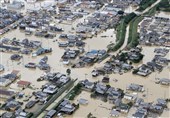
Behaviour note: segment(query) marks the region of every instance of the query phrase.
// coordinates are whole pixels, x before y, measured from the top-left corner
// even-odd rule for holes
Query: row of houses
[[[39,41],[31,41],[27,39],[20,40],[15,38],[11,39],[7,38],[2,38],[0,42],[0,50],[3,52],[15,52],[23,54],[31,54],[32,51],[36,49],[41,48],[42,43]]]
[[[58,7],[58,15],[54,17],[58,20],[60,20],[58,21],[62,23],[63,22],[72,22],[76,20],[77,19],[82,18],[84,14],[82,12],[78,11],[74,11],[74,8],[70,8],[73,6],[68,7],[64,6],[60,7]]]
[[[80,7],[80,8],[93,10],[94,9],[98,9],[102,7],[102,4],[98,1],[88,1],[90,0],[83,1],[81,0],[81,1],[74,4],[74,6]]]
[[[79,104],[76,105],[76,104],[70,102],[69,100],[65,99],[64,100],[60,102],[58,106],[53,109],[49,110],[45,116],[45,117],[50,118],[57,116],[66,115],[70,115],[74,113],[79,106]]]
[[[146,102],[141,98],[138,98],[136,93],[129,94],[125,93],[123,100],[124,99],[128,102],[127,104],[123,103],[120,103],[119,106],[116,106],[111,110],[110,115],[116,117],[120,116],[122,114],[120,113],[126,114],[131,110],[129,109],[133,109],[135,112],[131,115],[128,117],[136,118],[140,118],[153,117],[157,117],[161,115],[165,109],[166,107],[167,109],[167,101],[164,99],[158,98],[157,101],[152,103]]]
[[[23,17],[21,14],[14,11],[0,8],[0,35],[1,35],[8,31],[12,28],[13,25],[12,24],[16,22]]]
[[[164,48],[157,48],[153,51],[156,53],[154,57],[151,61],[146,63],[147,64],[142,64],[141,66],[136,69],[133,70],[133,74],[135,74],[143,76],[147,76],[152,73],[152,72],[157,71],[161,72],[162,71],[164,67],[168,65],[170,61],[169,59],[165,57],[169,52],[170,51]]]
[[[21,107],[23,103],[19,102],[12,98],[10,99],[6,102],[6,104],[1,108],[7,111],[3,113],[2,112],[1,117],[4,118],[22,118],[31,117],[33,114],[29,112],[27,112],[23,109]]]
[[[150,45],[165,46],[169,46],[170,38],[169,40],[170,32],[170,27],[169,29],[170,24],[169,23],[170,19],[166,18],[158,17],[148,18],[148,17],[144,19],[140,25],[140,44],[146,45]]]
[[[32,56],[35,57],[43,54],[50,53],[52,52],[52,48],[42,47],[42,42],[38,41],[32,41],[31,39],[31,41],[27,39],[19,40],[18,40],[15,38],[14,38],[10,40],[9,38],[2,38],[0,44],[0,50],[3,52],[15,52],[23,54],[27,54],[27,55],[32,53]]]
[[[5,99],[6,99],[4,104],[2,105],[1,109],[8,111],[0,115],[4,118],[5,118],[8,116],[19,117],[17,118],[22,117],[27,118],[25,117],[30,117],[34,114],[29,112],[36,104],[41,105],[39,106],[46,104],[52,97],[55,94],[59,91],[61,91],[62,87],[66,84],[71,80],[70,77],[69,77],[64,74],[57,72],[59,73],[46,73],[45,75],[41,76],[41,81],[44,80],[48,82],[42,86],[40,90],[35,90],[29,95],[25,95],[25,93],[23,92],[19,92],[8,90],[2,89],[1,88],[0,93],[4,100]],[[73,105],[71,103],[67,102],[67,106],[66,104],[60,106],[60,112],[64,112],[69,114],[73,112],[76,109],[72,109],[74,110],[70,112],[70,106],[77,108]],[[31,87],[31,82],[22,80],[18,81],[17,82],[18,87],[21,87],[23,90],[28,87]]]
[[[81,86],[82,84],[82,89],[85,90],[92,92],[91,97],[98,98],[96,97],[100,98],[104,99],[102,100],[109,101],[111,103],[116,104],[120,103],[121,98],[122,100],[123,91],[119,89],[108,86],[107,86],[104,84],[100,82],[91,82],[87,80],[82,80],[84,81],[80,81]]]
[[[70,78],[66,77],[64,74],[58,73],[48,73],[48,74],[40,78],[44,78],[44,80],[48,81],[50,81],[42,86],[42,90],[40,91],[33,92],[33,94],[37,99],[38,100],[37,102],[33,102],[35,105],[38,101],[39,103],[40,104],[45,104],[52,96],[53,95],[55,94],[62,89],[63,86],[70,81]]]
[[[89,14],[91,10],[92,11],[98,9],[100,9],[103,5],[99,3],[101,2],[96,1],[92,1],[86,0],[88,1],[67,1],[63,2],[66,4],[57,4],[58,11],[56,17],[54,17],[60,21],[61,22],[65,22],[63,21],[70,22],[75,21],[75,20],[83,17],[84,16]]]
[[[110,0],[111,5],[112,4],[116,7],[124,9],[128,7],[129,5],[133,5],[136,6],[140,4],[142,0]]]
[[[53,17],[55,13],[56,15],[56,12],[53,7],[52,10],[50,10],[46,9],[37,11],[35,10],[29,11],[25,17],[20,21],[18,25],[19,25],[19,29],[23,31],[25,31],[26,36],[27,35],[31,35],[34,34],[35,36],[47,38],[53,38],[55,37],[55,33],[58,32],[62,32],[63,30],[63,29],[59,27],[54,25],[55,24],[51,24],[52,19],[52,15]]]
[[[74,68],[81,68],[81,67],[93,65],[95,63],[103,61],[103,60],[109,56],[106,51],[107,50],[92,50],[88,52],[87,52],[81,56],[80,55],[78,60],[76,60],[76,62],[71,66]]]
[[[152,117],[155,116],[162,114],[163,110],[167,107],[167,103],[164,99],[160,99],[160,98],[154,103],[155,102],[151,103],[144,102],[144,100],[143,99],[138,97],[138,93],[133,93],[136,92],[143,92],[144,90],[144,89],[143,85],[133,84],[133,83],[128,86],[127,89],[128,91],[124,92],[124,91],[118,88],[114,88],[110,86],[104,84],[100,82],[91,82],[86,79],[86,80],[79,81],[82,86],[82,90],[85,90],[91,92],[91,96],[92,98],[96,98],[106,101],[104,102],[110,101],[108,102],[114,105],[114,106],[110,113],[111,116],[117,117],[121,115],[122,113],[125,114],[129,113],[130,109],[133,108],[137,109],[133,115],[131,116],[134,118],[144,118],[152,114]],[[127,92],[129,91],[133,91],[135,92]]]
[[[0,85],[1,87],[5,87],[9,85],[15,81],[16,80],[20,78],[20,72],[18,70],[14,70],[10,73],[5,74],[4,72],[4,74],[0,76]]]
[[[143,101],[142,101],[138,104],[137,109],[133,115],[132,113],[132,118],[137,118],[141,117],[139,118],[152,117],[156,117],[160,116],[163,112],[166,107],[167,109],[167,103],[164,99],[160,99],[160,98],[154,103],[147,103]]]
[[[12,98],[10,97],[14,97],[17,96],[17,92],[3,88],[1,88],[0,91],[0,98],[6,100]],[[26,88],[30,86],[31,84],[31,82],[27,81],[20,80],[18,81],[17,82],[17,86],[22,88]]]
[[[128,51],[123,51],[119,53],[115,56],[113,56],[105,63],[103,67],[101,67],[97,68],[92,71],[92,76],[95,77],[99,76],[100,75],[106,74],[117,73],[122,74],[129,71],[133,69],[133,65],[131,64],[135,63],[139,63],[143,58],[143,54],[141,53],[142,49],[137,47]]]
[[[84,47],[85,46],[85,42],[81,40],[83,40],[85,37],[84,37],[81,35],[73,35],[65,34],[61,34],[59,37],[59,39],[63,40],[59,42],[58,41],[58,46],[61,47],[65,48],[68,47],[76,47],[74,46],[79,47]]]
[[[84,34],[90,37],[91,36],[95,35],[99,33],[104,30],[109,29],[107,28],[115,26],[118,22],[119,20],[119,16],[115,16],[118,14],[115,15],[114,13],[114,15],[103,12],[96,12],[94,13],[90,16],[86,18],[88,19],[85,19],[83,23],[81,23],[77,24],[76,31],[76,33],[83,34]]]

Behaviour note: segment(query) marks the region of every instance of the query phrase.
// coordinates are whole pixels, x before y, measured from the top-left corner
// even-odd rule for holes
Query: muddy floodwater
[[[155,84],[155,78],[170,78],[170,65],[166,66],[161,73],[156,72],[153,73],[147,77],[142,77],[133,75],[131,71],[122,75],[116,74],[112,74],[108,76],[112,79],[110,81],[110,85],[116,88],[120,88],[126,90],[127,85],[131,83],[135,83],[137,84],[144,85],[146,91],[143,93],[138,93],[138,96],[142,97],[145,101],[150,102],[156,101],[157,98],[170,98],[170,91],[169,93],[170,88],[167,86],[163,86],[159,84]],[[42,47],[49,47],[53,49],[53,51],[51,54],[47,54],[48,58],[48,64],[50,64],[52,72],[59,72],[66,73],[66,69],[71,68],[65,65],[60,61],[63,54],[65,50],[58,47],[58,41],[60,41],[59,36],[61,34],[56,34],[56,37],[53,39],[37,38],[39,37],[25,35],[25,33],[20,31],[19,29],[15,29],[5,34],[0,38],[6,37],[11,39],[15,37],[18,39],[23,39],[28,38],[29,40],[42,41]],[[44,72],[38,69],[33,70],[24,67],[24,65],[30,62],[38,63],[39,61],[44,55],[35,57],[34,58],[30,55],[23,55],[23,59],[19,62],[11,61],[10,57],[12,53],[4,53],[0,52],[1,57],[0,60],[0,64],[3,64],[5,67],[5,73],[10,72],[13,70],[19,70],[21,74],[21,80],[30,81],[35,88],[35,89],[39,90],[45,82],[37,82],[37,78],[39,78]],[[90,103],[87,105],[80,105],[80,108],[71,116],[68,118],[83,118],[87,116],[91,112],[95,117],[100,118],[106,118],[110,117],[110,112],[113,105],[108,103],[102,102],[101,100],[97,100],[90,98],[90,93],[84,91],[79,95],[77,96],[73,102],[77,102],[81,98],[87,99]],[[85,42],[86,43],[85,48],[86,51],[89,51],[93,49],[106,49],[107,45],[111,43],[115,43],[116,38],[114,29],[110,29],[102,32],[95,37],[86,39]],[[96,67],[101,67],[105,60],[100,64],[94,64],[94,66],[75,69],[71,69],[71,75],[74,79],[78,78],[78,80],[82,80],[87,79],[92,82],[97,81],[101,81],[103,77],[92,78],[91,71]],[[146,62],[151,61],[154,56],[154,51],[155,47],[151,47],[143,46],[143,51],[141,52],[145,55],[143,61],[139,64],[136,65],[136,67],[143,63],[148,63]],[[70,34],[76,32],[71,28],[76,26],[77,23],[83,21],[83,19],[81,19],[76,22],[73,22],[72,25],[64,24],[57,24],[64,29],[63,33]],[[14,83],[8,88],[14,90],[19,91],[16,83]],[[169,111],[164,111],[161,118],[168,118],[170,113]],[[159,13],[158,16],[169,16],[165,13]],[[26,89],[25,92],[27,94],[31,94],[32,91]],[[40,5],[38,4],[31,4],[26,7],[30,6],[34,7]],[[170,59],[170,52],[167,56],[168,59]],[[116,79],[119,81],[115,82],[112,80]],[[134,8],[128,8],[129,11]],[[146,97],[143,97],[143,94],[146,94]],[[105,35],[107,37],[101,37]],[[133,113],[135,111],[130,111]],[[120,117],[125,117],[124,115]]]

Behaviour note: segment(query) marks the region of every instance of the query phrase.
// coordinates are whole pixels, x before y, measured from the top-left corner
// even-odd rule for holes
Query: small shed
[[[15,95],[15,92],[2,89],[0,89],[0,98],[8,99],[9,98]]]
[[[82,98],[80,99],[79,100],[79,104],[83,104],[84,105],[88,104],[88,100]]]
[[[110,114],[111,116],[115,117],[119,117],[120,114],[121,113],[113,109]]]
[[[20,75],[20,71],[18,70],[14,70],[10,73],[16,75],[18,78]]]
[[[24,81],[20,80],[22,81],[18,81],[17,83],[19,87],[23,87],[24,88],[28,87],[31,83],[32,82]]]
[[[108,77],[103,77],[102,82],[105,83],[109,83],[110,78]]]

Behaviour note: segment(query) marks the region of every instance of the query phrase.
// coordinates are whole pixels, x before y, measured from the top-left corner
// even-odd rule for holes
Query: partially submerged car
[[[40,70],[50,70],[50,68],[49,64],[39,64],[38,67]]]
[[[48,53],[51,53],[52,52],[52,48],[39,48],[36,52],[32,53],[33,58],[34,57],[42,54]]]
[[[45,56],[40,60],[39,64],[46,64],[48,60],[48,58],[49,57]]]
[[[5,69],[3,65],[1,63],[0,65],[0,72],[3,72]]]
[[[70,62],[70,60],[68,59],[63,59],[63,63],[64,65],[68,65]]]
[[[10,59],[15,61],[19,61],[22,57],[22,56],[18,54],[15,54],[11,55]]]
[[[35,69],[36,68],[36,64],[31,62],[30,62],[24,66],[27,68],[30,68]]]
[[[32,50],[30,49],[23,49],[22,51],[21,49],[21,54],[26,54],[27,55],[31,54]]]

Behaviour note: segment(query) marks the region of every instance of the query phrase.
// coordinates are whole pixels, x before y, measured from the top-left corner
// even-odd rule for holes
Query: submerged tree
[[[71,73],[71,69],[67,69],[66,72],[69,76]]]

